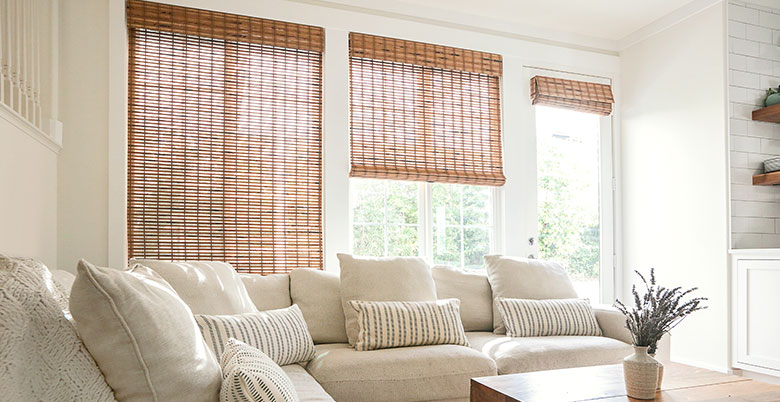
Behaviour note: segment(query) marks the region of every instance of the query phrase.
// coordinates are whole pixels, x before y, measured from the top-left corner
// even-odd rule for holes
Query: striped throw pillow
[[[234,315],[195,315],[195,319],[202,334],[207,344],[217,357],[222,356],[227,339],[234,338],[258,349],[267,355],[275,362],[280,365],[284,365],[309,361],[314,357],[315,352],[314,345],[301,312],[297,305],[286,308],[255,313],[249,313]]]
[[[497,298],[497,306],[505,324],[508,336],[515,337],[550,336],[601,336],[602,332],[598,324],[591,306],[587,299],[560,299],[538,300],[503,298]]]
[[[395,302],[361,301],[350,300],[348,304],[357,312],[358,334],[354,347],[358,351],[363,351],[395,347],[443,344],[469,345],[463,327],[459,311],[460,300],[456,299],[446,299],[438,301],[422,302]]]
[[[296,391],[290,379],[281,368],[270,358],[259,350],[235,339],[230,338],[225,345],[225,350],[221,358],[222,375],[223,379],[220,391],[220,402],[226,402],[299,402]]]

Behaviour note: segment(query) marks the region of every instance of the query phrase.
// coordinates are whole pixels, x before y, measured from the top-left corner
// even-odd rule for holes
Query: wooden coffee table
[[[563,402],[584,401],[601,402],[640,401],[627,397],[624,385],[622,365],[611,365],[576,368],[476,378],[471,380],[471,402]],[[780,386],[757,382],[744,377],[725,374],[675,363],[665,363],[665,371],[662,390],[657,392],[655,401],[668,401],[773,402],[780,401]]]

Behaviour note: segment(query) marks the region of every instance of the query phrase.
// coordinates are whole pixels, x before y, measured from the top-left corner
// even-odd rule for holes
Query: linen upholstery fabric
[[[601,336],[602,333],[588,299],[568,299],[534,300],[499,298],[497,301],[498,309],[503,319],[507,336],[514,337],[547,336]]]
[[[436,300],[436,289],[429,267],[422,258],[412,257],[357,257],[346,254],[338,254],[341,269],[340,273],[341,285],[341,298],[347,336],[350,345],[354,345],[358,333],[357,322],[357,313],[348,304],[349,300],[370,301],[431,301]]]
[[[130,260],[130,265],[137,263],[147,267],[159,274],[176,291],[179,296],[190,308],[194,314],[237,314],[254,312],[258,311],[250,298],[244,285],[234,268],[229,264],[224,262],[202,261],[187,261],[177,262],[134,258]]]
[[[309,361],[314,355],[314,345],[308,331],[303,317],[297,304],[288,308],[283,309],[237,315],[224,315],[218,316],[196,315],[195,319],[206,343],[216,356],[222,356],[225,350],[226,343],[231,337],[258,349],[268,356],[279,365],[284,365]]]
[[[334,402],[333,398],[329,395],[315,379],[310,375],[302,365],[297,364],[286,365],[281,367],[292,383],[301,402]]]
[[[89,401],[102,402],[115,401],[114,396],[94,360],[80,339],[73,325],[63,313],[62,306],[67,306],[66,295],[52,281],[52,277],[45,265],[32,259],[14,258],[0,254],[0,401],[51,401],[56,402]]]
[[[487,355],[496,362],[499,374],[508,374],[598,365],[615,364],[622,362],[623,358],[633,353],[632,346],[612,338],[593,336],[558,336],[514,338],[487,332],[467,332],[471,347]]]
[[[488,356],[471,348],[457,345],[436,345],[408,347],[360,352],[346,344],[317,344],[317,356],[306,366],[309,372],[336,401],[342,402],[425,401],[440,400],[469,399],[470,378],[496,375],[496,364]]]
[[[430,302],[369,302],[352,300],[347,303],[356,311],[359,331],[354,347],[359,351],[364,351],[395,347],[443,344],[468,345],[460,317],[459,308],[460,301],[456,299],[448,299]]]
[[[227,341],[220,363],[223,375],[223,380],[220,392],[220,402],[299,402],[296,391],[292,383],[280,366],[259,350],[232,338]]]
[[[292,305],[290,290],[290,278],[289,274],[273,274],[269,275],[249,274],[240,274],[240,277],[246,288],[249,295],[258,311],[274,310],[288,307]]]
[[[465,331],[491,331],[493,327],[493,310],[492,291],[487,276],[480,273],[472,273],[444,265],[435,265],[431,270],[437,292],[438,299],[456,298],[460,300],[460,313]]]
[[[74,281],[75,281],[75,276],[73,273],[63,270],[55,269],[50,270],[51,274],[52,280],[59,288],[67,299],[70,297],[70,291]]]
[[[493,296],[493,310],[494,332],[498,334],[505,334],[505,329],[502,318],[497,309],[496,301],[499,297],[525,299],[569,299],[577,297],[576,291],[564,269],[558,263],[539,260],[497,255],[484,256],[485,265]]]
[[[341,303],[340,292],[340,280],[338,274],[315,269],[301,268],[290,271],[290,292],[293,303],[298,305],[303,315],[310,333],[315,344],[324,343],[344,343],[348,341],[345,328],[344,315]]]
[[[78,264],[78,273],[71,292],[70,307],[79,333],[88,350],[95,359],[118,400],[125,402],[150,401],[214,402],[218,400],[221,379],[219,363],[209,351],[198,329],[190,309],[162,277],[147,267],[136,265],[127,271],[98,267],[82,260]]]
[[[593,311],[600,328],[602,330],[603,336],[619,340],[628,344],[632,344],[633,340],[630,332],[626,326],[626,318],[616,307],[605,305],[599,305],[592,307]]]

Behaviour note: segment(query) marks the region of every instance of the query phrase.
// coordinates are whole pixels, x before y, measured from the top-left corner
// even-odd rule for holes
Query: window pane
[[[483,256],[490,253],[490,241],[489,230],[486,228],[464,228],[464,268],[469,269],[480,269],[483,265]]]
[[[599,211],[600,165],[599,145],[600,131],[600,121],[597,115],[547,107],[536,106],[538,166],[538,201],[540,258],[557,261],[565,266],[574,283],[580,297],[586,297],[594,301],[599,301],[600,243]]]
[[[441,264],[450,265],[458,267],[462,266],[461,259],[461,227],[442,227],[437,225],[433,227],[434,243],[434,264]]]
[[[436,183],[432,185],[432,201],[434,216],[434,220],[436,225],[444,224],[449,225],[461,225],[461,199],[462,185],[450,184]]]
[[[489,187],[481,186],[463,186],[463,204],[464,210],[463,215],[464,225],[476,225],[489,226],[491,223],[491,213],[492,209],[491,196],[491,191]]]
[[[353,253],[368,256],[416,256],[420,254],[419,241],[419,183],[409,182],[371,179],[351,179],[351,200],[353,227]]]
[[[435,183],[431,185],[433,217],[433,257],[434,263],[474,269],[483,267],[483,256],[490,252],[492,224],[492,191],[490,187]]]

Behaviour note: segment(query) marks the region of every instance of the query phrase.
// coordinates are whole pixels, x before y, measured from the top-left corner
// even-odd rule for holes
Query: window
[[[611,291],[611,271],[603,268],[612,267],[611,226],[603,222],[611,222],[611,185],[604,186],[603,177],[611,177],[610,154],[602,158],[603,142],[609,142],[609,132],[602,125],[609,126],[607,116],[611,113],[612,98],[610,85],[537,76],[532,79],[532,98],[536,105],[535,111],[536,131],[539,250],[540,258],[559,262],[567,269],[580,297],[585,297],[595,302],[609,300],[603,291]]]
[[[285,272],[295,267],[322,268],[322,243],[321,82],[323,35],[321,28],[132,0],[126,4],[129,33],[128,256],[175,260],[208,259],[228,261],[240,271],[262,273]]]
[[[495,251],[494,198],[494,189],[490,187],[442,183],[425,183],[372,179],[351,179],[352,239],[353,254],[373,256],[421,256],[436,264],[443,264],[472,269],[482,268],[484,255]]]
[[[352,246],[354,253],[373,256],[420,255],[432,262],[470,268],[482,267],[482,255],[495,250],[494,188],[504,184],[501,138],[500,95],[501,57],[494,54],[361,34],[350,33],[350,73]]]

